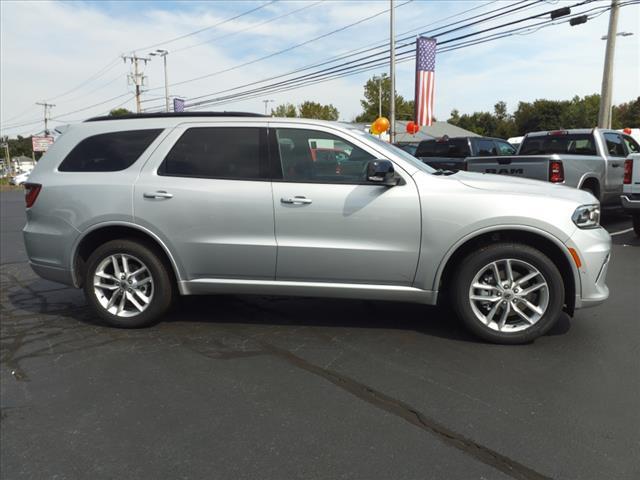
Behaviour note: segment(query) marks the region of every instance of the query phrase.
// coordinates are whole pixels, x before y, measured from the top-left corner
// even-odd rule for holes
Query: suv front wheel
[[[561,275],[554,263],[540,251],[527,245],[511,243],[501,243],[483,247],[464,258],[453,280],[452,297],[453,308],[469,329],[481,338],[495,343],[514,344],[530,342],[546,332],[554,325],[560,315],[564,301],[564,287]]]
[[[138,328],[155,324],[171,305],[173,294],[171,279],[166,267],[154,249],[141,242],[123,239],[110,241],[98,247],[88,260],[85,273],[84,292],[88,302],[100,318],[110,325],[123,328]]]

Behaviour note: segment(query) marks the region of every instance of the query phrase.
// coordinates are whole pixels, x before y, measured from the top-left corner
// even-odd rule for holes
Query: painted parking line
[[[633,228],[629,228],[621,231],[610,233],[611,236],[619,235],[631,232],[632,230],[633,232]]]

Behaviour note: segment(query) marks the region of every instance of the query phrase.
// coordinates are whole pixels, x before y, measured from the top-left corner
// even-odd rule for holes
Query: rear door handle
[[[614,162],[610,165],[615,168],[620,167],[621,164],[617,162]]]
[[[155,192],[147,192],[143,193],[143,197],[145,198],[152,199],[168,199],[173,198],[173,194],[169,193],[165,191],[157,191]]]
[[[281,198],[281,203],[286,204],[311,204],[313,200],[307,198],[303,196],[294,196],[296,197]]]

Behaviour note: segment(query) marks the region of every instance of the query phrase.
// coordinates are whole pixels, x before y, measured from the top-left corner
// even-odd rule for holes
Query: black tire
[[[154,246],[134,240],[122,239],[107,242],[96,249],[88,260],[85,272],[83,289],[87,300],[93,311],[108,325],[120,328],[140,328],[150,326],[159,322],[162,316],[172,304],[174,293],[171,277],[168,270],[168,266],[161,260],[160,254]],[[131,317],[122,317],[110,313],[100,302],[94,288],[94,276],[97,268],[103,260],[114,254],[125,254],[139,259],[147,268],[153,281],[153,294],[149,303],[143,311]]]
[[[633,227],[635,234],[640,237],[640,213],[634,213],[632,217]]]
[[[531,342],[548,331],[557,321],[561,313],[564,302],[564,286],[562,277],[557,267],[548,257],[538,250],[527,245],[514,243],[501,243],[485,246],[469,254],[461,262],[452,280],[451,291],[451,303],[455,312],[469,330],[479,337],[490,342],[502,344],[519,344]],[[484,267],[492,262],[501,260],[514,259],[528,263],[541,273],[548,285],[548,301],[547,308],[537,322],[523,330],[515,332],[505,332],[494,330],[481,321],[474,313],[469,293],[473,279]]]

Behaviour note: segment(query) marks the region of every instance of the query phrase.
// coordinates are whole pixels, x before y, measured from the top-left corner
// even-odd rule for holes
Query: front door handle
[[[165,191],[157,191],[155,192],[147,192],[143,193],[143,197],[145,198],[152,199],[168,199],[173,198],[173,194],[169,193]]]
[[[286,204],[311,204],[312,200],[307,198],[303,196],[294,196],[296,197],[281,198],[281,203]]]

